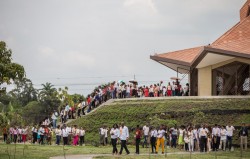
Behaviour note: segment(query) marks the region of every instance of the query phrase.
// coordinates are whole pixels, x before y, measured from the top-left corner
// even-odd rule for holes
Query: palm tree
[[[39,99],[47,97],[52,97],[57,95],[57,91],[55,87],[54,89],[54,85],[51,85],[53,84],[46,82],[48,83],[42,84],[43,88],[41,89],[40,90],[39,96],[41,98]]]

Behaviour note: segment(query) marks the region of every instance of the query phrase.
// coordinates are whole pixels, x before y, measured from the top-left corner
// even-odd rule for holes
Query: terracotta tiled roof
[[[243,20],[248,16],[249,12],[250,0],[247,0],[246,2],[240,10],[240,20]]]
[[[250,10],[250,0],[247,0],[247,1],[241,9],[240,12],[240,17],[241,19],[239,23],[238,23],[225,33],[219,38],[209,46],[209,47],[222,50],[230,51],[243,54],[247,54],[250,55],[250,18],[249,14]],[[204,49],[205,46],[201,46],[199,47],[198,47],[182,50],[171,52],[160,54],[155,55],[155,57],[165,58],[168,59],[183,62],[190,64],[191,64],[197,59]]]
[[[250,54],[250,16],[248,16],[248,17],[241,21],[231,29],[214,42],[211,46],[215,48],[237,52],[243,53]]]
[[[155,55],[159,57],[175,60],[180,61],[181,61],[185,62],[190,63],[200,54],[203,49],[203,46],[199,46],[201,47],[198,47],[182,50],[171,52],[161,54]]]

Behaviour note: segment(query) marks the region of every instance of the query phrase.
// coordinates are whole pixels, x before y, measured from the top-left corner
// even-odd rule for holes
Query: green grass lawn
[[[82,146],[75,146],[77,147],[69,146],[65,146],[63,152],[63,146],[45,146],[35,145],[25,144],[27,145],[17,144],[15,148],[15,144],[8,145],[4,144],[0,144],[0,159],[47,159],[54,156],[63,156],[65,151],[66,156],[68,155],[85,154],[111,154],[112,148],[111,146],[100,147],[86,146],[80,147]],[[145,155],[141,156],[133,155],[135,151],[135,146],[128,146],[129,149],[132,155],[126,156],[128,155],[116,156],[106,156],[94,157],[97,159],[108,159],[112,158],[133,159],[142,159],[146,158],[157,159],[165,158],[176,159],[181,159],[190,158],[190,154],[170,155],[169,154],[165,155],[149,155],[149,149],[145,148],[140,148],[140,152]],[[221,151],[216,153],[218,159],[226,159],[228,158],[233,159],[240,158],[241,155],[239,150],[237,149],[233,152],[221,152]],[[203,154],[192,154],[191,157],[195,159],[202,158],[206,159],[215,158],[215,153],[213,152]],[[243,158],[250,158],[250,151],[243,151]],[[176,149],[168,149],[167,152],[173,153],[181,151]],[[118,150],[120,147],[118,144]]]
[[[222,99],[175,99],[153,100],[138,100],[116,101],[113,103],[104,106],[99,109],[91,114],[75,120],[69,123],[72,125],[76,124],[76,125],[84,127],[86,131],[86,141],[99,141],[98,130],[99,127],[104,124],[110,127],[115,123],[121,123],[123,120],[130,130],[138,125],[143,126],[146,122],[154,126],[159,126],[160,124],[164,124],[170,127],[176,124],[179,126],[183,124],[186,125],[189,123],[196,124],[203,124],[204,122],[210,125],[218,124],[223,125],[230,123],[235,126],[241,126],[241,122],[243,121],[250,124],[250,98],[236,99],[220,98]],[[134,132],[130,131],[131,135],[130,134],[131,138],[129,142],[132,142],[132,138]],[[234,143],[239,143],[238,138],[234,138]],[[236,135],[239,131],[234,131]]]

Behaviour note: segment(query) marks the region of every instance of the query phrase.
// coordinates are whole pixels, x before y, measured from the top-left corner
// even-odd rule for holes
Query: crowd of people
[[[64,145],[73,145],[75,146],[80,145],[84,145],[84,141],[85,131],[82,127],[78,128],[77,125],[71,126],[66,126],[64,123],[62,126],[58,125],[55,129],[49,124],[44,123],[42,124],[43,125],[30,127],[31,126],[21,127],[10,127],[8,130],[5,126],[5,128],[3,128],[3,134],[4,138],[3,139],[5,143],[27,143],[28,140],[30,142],[28,143],[44,145],[52,145],[52,140],[54,135],[55,137],[55,143],[56,145],[60,145],[62,139]]]
[[[138,84],[139,83],[135,82],[131,84],[126,84],[123,82],[116,82],[116,81],[100,86],[97,87],[92,93],[87,96],[86,100],[81,100],[77,103],[71,106],[67,103],[61,108],[60,115],[61,122],[64,123],[69,119],[74,119],[82,116],[94,109],[103,103],[110,99],[130,98],[143,97],[152,97],[175,96],[188,96],[189,94],[189,86],[188,82],[184,88],[182,88],[182,87],[178,81],[178,80],[172,82],[172,84],[169,82],[167,86],[164,86],[162,81],[156,84],[153,84],[149,86],[137,86]],[[57,116],[57,114],[55,114],[52,118],[54,123]]]
[[[228,150],[232,150],[232,139],[234,135],[235,127],[230,125],[226,126],[220,126],[216,124],[212,127],[205,124],[198,126],[194,126],[190,124],[186,126],[183,125],[178,127],[176,125],[172,128],[162,125],[157,128],[147,124],[142,127],[138,126],[134,129],[129,129],[123,122],[119,125],[115,123],[111,129],[106,126],[101,126],[99,130],[100,144],[104,145],[111,144],[113,147],[112,154],[122,154],[124,148],[128,155],[130,152],[127,147],[127,141],[131,140],[129,131],[132,132],[135,145],[136,145],[136,154],[140,154],[140,144],[144,147],[148,148],[151,147],[151,152],[156,154],[160,151],[159,149],[161,146],[161,152],[165,153],[166,146],[192,152],[195,151],[205,152],[212,151],[217,151],[220,149],[224,151]],[[49,124],[47,119],[38,127],[35,126],[31,127],[28,126],[24,127],[10,127],[7,131],[7,127],[3,129],[4,142],[15,143],[25,143],[28,141],[33,144],[47,145],[51,145],[54,138],[56,145],[66,145],[81,146],[85,144],[85,131],[82,126],[79,129],[77,125],[71,126],[64,124],[62,126],[58,125],[55,129]],[[247,150],[247,145],[248,129],[245,123],[243,123],[238,135],[240,142],[241,148]],[[119,153],[117,147],[118,142],[121,146]],[[112,140],[108,141],[109,136]]]
[[[151,153],[159,153],[159,148],[161,145],[163,155],[165,151],[165,146],[168,146],[172,148],[177,148],[177,145],[180,150],[191,151],[189,152],[198,151],[202,152],[213,151],[217,151],[221,149],[226,152],[226,147],[230,152],[232,149],[232,140],[235,129],[233,126],[220,126],[216,124],[212,127],[208,126],[204,124],[199,127],[190,125],[184,126],[183,125],[179,127],[175,126],[171,128],[161,125],[158,129],[154,126],[150,126],[146,124],[141,128],[138,124],[134,131],[133,129],[136,148],[136,154],[139,154],[139,152],[141,141],[143,138],[142,147],[149,147],[149,142],[151,145]],[[121,154],[124,147],[128,155],[129,151],[127,148],[126,143],[129,137],[129,132],[127,127],[122,123],[120,127],[115,123],[110,131],[111,137],[111,141],[113,148],[113,153],[118,153],[116,145],[119,138],[121,142],[121,148],[119,153]],[[238,135],[239,135],[241,148],[247,150],[247,145],[248,129],[244,123],[243,124]],[[108,128],[105,126],[101,127],[99,132],[100,136],[100,142],[104,145],[108,143],[107,139],[108,137]]]
[[[94,99],[100,103],[103,101],[107,101],[109,99],[123,98],[140,97],[153,97],[174,96],[189,96],[189,86],[188,82],[183,88],[178,79],[176,81],[170,82],[166,85],[163,84],[163,80],[158,83],[149,85],[149,86],[144,85],[142,86],[138,86],[138,84],[136,81],[132,81],[130,84],[126,84],[126,83],[122,81],[120,82],[116,82],[116,81],[103,85],[97,87],[92,93],[88,95],[88,98]]]

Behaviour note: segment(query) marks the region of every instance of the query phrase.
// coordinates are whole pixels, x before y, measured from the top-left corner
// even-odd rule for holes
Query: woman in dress
[[[184,148],[184,138],[185,128],[186,127],[182,126],[178,129],[178,143],[180,150]]]

